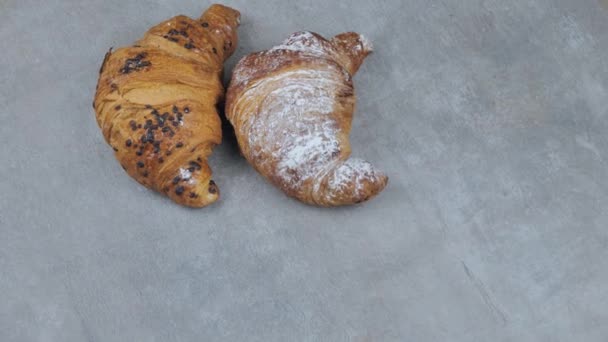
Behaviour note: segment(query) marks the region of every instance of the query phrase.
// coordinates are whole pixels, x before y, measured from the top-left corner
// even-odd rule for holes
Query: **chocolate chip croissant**
[[[223,62],[234,52],[237,42],[236,29],[239,23],[239,11],[219,5],[213,5],[197,20],[184,16],[177,16],[151,28],[143,37],[133,45],[108,52],[102,64],[95,99],[93,103],[97,120],[106,141],[114,148],[116,157],[127,173],[143,185],[165,194],[178,203],[193,207],[202,207],[216,201],[220,192],[211,177],[211,170],[207,163],[213,147],[221,142],[221,122],[216,109],[218,102],[223,98],[224,92],[220,77],[223,69]]]
[[[248,55],[240,61],[234,70],[227,96],[226,115],[233,126],[242,154],[256,170],[289,195],[307,203],[322,206],[348,205],[365,201],[381,192],[387,184],[388,178],[369,163],[360,159],[349,158],[351,152],[349,137],[355,104],[355,99],[352,78],[365,58],[372,50],[371,45],[363,36],[355,33],[344,33],[327,40],[315,33],[300,32],[294,34],[280,45],[269,50]]]

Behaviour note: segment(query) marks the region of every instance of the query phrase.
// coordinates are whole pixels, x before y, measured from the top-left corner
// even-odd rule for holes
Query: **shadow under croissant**
[[[218,112],[221,120],[222,128],[222,144],[232,153],[237,155],[242,156],[236,137],[234,128],[227,118],[225,114],[225,102],[218,103]]]

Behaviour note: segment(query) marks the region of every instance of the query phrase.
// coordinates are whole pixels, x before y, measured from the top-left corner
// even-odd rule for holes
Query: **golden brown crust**
[[[240,61],[235,69],[227,95],[226,115],[234,127],[241,152],[255,169],[287,194],[306,203],[324,206],[348,205],[365,201],[378,194],[386,186],[388,178],[369,163],[359,159],[349,158],[351,151],[348,138],[355,108],[355,99],[352,77],[371,50],[371,46],[364,37],[355,33],[340,34],[329,41],[317,34],[309,32],[299,32],[294,34],[281,45],[269,50],[248,55]]]
[[[224,61],[235,51],[237,40],[236,29],[239,23],[239,11],[219,5],[212,5],[197,21],[185,16],[177,16],[151,28],[144,36],[132,46],[108,51],[102,64],[94,104],[97,121],[107,142],[114,148],[116,157],[127,173],[143,185],[165,194],[178,203],[193,207],[203,207],[218,200],[219,191],[211,176],[211,170],[206,161],[213,147],[221,142],[221,122],[216,109],[218,102],[223,98],[224,90],[220,79]]]

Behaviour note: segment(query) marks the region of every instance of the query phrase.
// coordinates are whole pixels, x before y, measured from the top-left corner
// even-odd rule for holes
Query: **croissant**
[[[96,119],[105,139],[113,148],[117,159],[129,175],[145,186],[165,194],[178,203],[192,207],[202,207],[217,201],[220,190],[211,178],[211,170],[206,161],[213,147],[222,141],[221,122],[216,109],[217,103],[223,99],[224,91],[220,78],[223,70],[223,63],[235,50],[240,15],[238,11],[221,5],[213,5],[197,20],[184,16],[177,16],[153,27],[134,45],[107,52],[102,65],[93,106],[96,112]]]
[[[335,206],[355,204],[368,200],[383,190],[389,178],[365,160],[349,158],[351,151],[349,136],[355,103],[355,98],[352,78],[365,58],[372,50],[371,44],[361,35],[352,32],[340,34],[328,40],[315,33],[299,32],[292,35],[280,45],[267,51],[250,54],[242,59],[235,68],[227,94],[226,105],[226,116],[234,128],[241,152],[248,161],[256,170],[288,195],[306,203],[321,206]]]

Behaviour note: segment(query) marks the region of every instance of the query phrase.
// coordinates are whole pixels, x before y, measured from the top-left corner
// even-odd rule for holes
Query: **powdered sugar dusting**
[[[315,177],[335,160],[340,151],[335,129],[332,127],[331,122],[319,124],[310,122],[314,125],[309,127],[309,131],[303,135],[292,138],[287,141],[284,149],[275,154],[279,159],[277,166],[277,174],[286,183],[292,186],[298,186],[303,182]]]
[[[183,168],[180,168],[179,171],[181,180],[188,181],[188,184],[194,184],[194,179],[192,179],[192,172],[187,169]]]
[[[266,59],[258,58],[254,60],[254,64],[249,67],[241,67],[240,64],[234,69],[232,78],[231,85],[243,83],[246,84],[250,82],[253,74],[257,72],[258,67],[263,67],[267,70],[273,70],[279,66],[281,59],[279,58]],[[259,64],[262,59],[265,63],[262,65]],[[269,52],[262,52],[264,53],[259,53],[259,55],[263,55]]]
[[[325,53],[324,47],[320,39],[318,38],[310,32],[306,31],[302,31],[293,34],[280,45],[274,47],[268,51],[270,52],[280,50],[287,50],[304,52],[310,54],[317,55],[321,55]]]
[[[280,45],[274,47],[266,51],[257,53],[260,57],[253,60],[253,64],[249,67],[236,67],[233,73],[232,84],[244,83],[246,84],[251,80],[251,76],[258,70],[258,67],[262,67],[266,70],[274,70],[284,60],[279,57],[285,51],[296,51],[300,52],[304,55],[315,56],[321,56],[328,53],[327,50],[329,47],[326,43],[310,32],[306,31],[302,31],[293,34]],[[272,54],[275,58],[262,58]]]
[[[373,51],[373,45],[369,39],[362,34],[360,34],[359,37],[360,43],[361,41],[362,46],[365,51]]]
[[[331,91],[336,85],[336,70],[299,69],[261,80],[247,91],[243,97],[255,96],[264,98],[257,116],[249,116],[247,123],[243,129],[248,129],[247,135],[253,158],[259,161],[259,167],[265,167],[267,159],[277,161],[276,174],[282,183],[294,189],[298,188],[300,184],[317,175],[329,163],[338,156],[340,149],[336,121],[327,115],[334,112],[335,100]],[[267,90],[266,85],[273,88]]]
[[[359,196],[363,188],[362,181],[363,178],[375,183],[385,175],[374,169],[371,163],[357,158],[350,158],[337,168],[328,183],[329,188],[331,192],[344,190],[349,187],[349,184],[355,184],[355,194]]]

